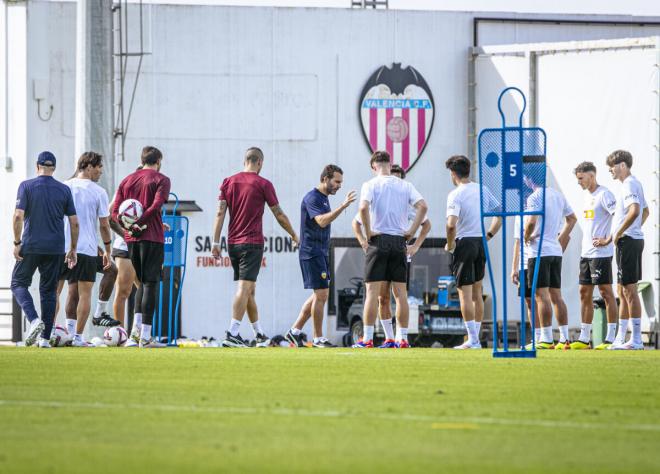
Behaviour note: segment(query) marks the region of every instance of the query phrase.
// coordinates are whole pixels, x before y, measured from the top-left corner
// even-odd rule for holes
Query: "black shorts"
[[[619,284],[625,285],[637,283],[642,277],[642,258],[644,243],[644,239],[634,239],[628,236],[624,236],[618,240],[616,247],[616,261],[618,268],[617,279]]]
[[[452,273],[456,279],[457,287],[473,284],[484,279],[486,262],[485,251],[483,245],[483,239],[480,237],[466,237],[457,240],[450,267]]]
[[[545,256],[540,258],[538,277],[536,288],[561,288],[561,279],[562,257],[558,256]],[[528,260],[527,283],[531,290],[536,263],[536,258],[531,258]]]
[[[370,240],[366,255],[365,270],[365,282],[371,282],[382,281],[404,283],[407,281],[407,265],[406,244],[405,237],[382,234],[373,236]]]
[[[130,258],[129,255],[128,250],[125,250],[117,248],[113,248],[111,252],[111,256],[114,258],[122,258],[126,259]]]
[[[525,297],[527,298],[531,298],[531,286],[528,285],[528,280],[527,282],[528,274],[528,270],[525,270],[525,277],[523,280],[522,275],[522,271],[519,271],[518,274],[519,281],[518,288],[518,295],[520,298],[521,294],[521,290],[524,291]]]
[[[261,267],[264,249],[264,245],[260,244],[234,244],[229,246],[228,251],[230,259],[234,272],[234,281],[243,280],[256,282]]]
[[[140,282],[159,282],[162,277],[162,268],[164,260],[164,244],[150,241],[128,242],[128,252],[137,277]]]
[[[613,280],[612,275],[612,257],[603,257],[599,258],[580,258],[580,268],[579,285],[597,285],[612,284]]]
[[[96,257],[96,272],[99,273],[103,274],[105,272],[103,267],[104,267],[103,261],[103,257],[104,256],[100,255]]]
[[[300,265],[303,277],[304,285],[304,289],[325,289],[329,288],[330,280],[329,259],[324,256],[317,256],[307,259],[300,259]]]
[[[77,254],[77,265],[71,269],[69,269],[66,261],[62,263],[59,280],[65,280],[71,283],[75,283],[79,281],[92,282],[96,282],[97,264],[97,256],[90,256],[83,254]]]
[[[406,263],[406,290],[409,291],[410,279],[411,270],[412,262],[407,260]]]

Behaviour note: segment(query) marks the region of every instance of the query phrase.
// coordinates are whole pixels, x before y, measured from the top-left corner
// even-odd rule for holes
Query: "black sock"
[[[154,312],[156,306],[157,292],[157,282],[144,282],[142,285],[141,290],[143,290],[141,301],[142,318],[143,324],[152,325]]]
[[[143,290],[144,284],[140,284],[136,292],[134,299],[134,313],[142,313],[142,308]]]

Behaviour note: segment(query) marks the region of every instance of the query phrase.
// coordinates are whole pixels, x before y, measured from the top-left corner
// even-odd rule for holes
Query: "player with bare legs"
[[[479,185],[470,180],[470,161],[466,156],[457,155],[449,158],[444,165],[450,170],[451,179],[456,188],[450,192],[447,198],[447,220],[446,229],[447,241],[445,249],[452,254],[451,270],[456,280],[461,310],[468,337],[466,341],[454,349],[481,349],[479,336],[484,310],[482,282],[485,274],[486,257],[483,245],[480,209],[478,204],[481,198]],[[498,232],[501,225],[501,218],[494,218],[491,223],[487,235],[488,241]],[[498,206],[493,197],[489,197],[488,207],[494,209]]]
[[[240,325],[246,311],[254,332],[256,347],[265,347],[271,342],[260,325],[255,295],[256,283],[262,261],[265,242],[262,221],[265,203],[269,206],[278,223],[291,237],[297,246],[298,237],[292,227],[288,218],[279,205],[275,190],[271,182],[259,175],[263,167],[264,157],[263,153],[259,148],[251,147],[246,152],[244,160],[244,170],[224,180],[220,188],[219,204],[214,224],[212,253],[215,258],[221,258],[221,244],[220,239],[227,209],[230,215],[228,234],[229,255],[234,272],[234,281],[238,282],[236,294],[233,301],[231,322],[222,345],[226,347],[248,347],[247,343],[239,334]]]
[[[315,188],[306,194],[301,203],[301,238],[299,254],[300,263],[305,289],[311,289],[312,293],[303,305],[297,320],[285,336],[286,340],[296,347],[304,347],[304,342],[301,335],[301,329],[313,314],[313,347],[325,348],[334,347],[323,335],[323,321],[325,304],[328,298],[331,273],[329,262],[329,255],[331,224],[357,197],[354,191],[349,192],[341,205],[335,209],[331,211],[328,195],[334,195],[340,189],[343,181],[343,171],[337,165],[327,165],[321,175],[320,184]]]
[[[426,215],[428,207],[421,195],[412,184],[391,175],[391,158],[387,151],[377,151],[372,154],[370,162],[375,177],[363,184],[361,192],[359,212],[368,245],[366,253],[365,274],[366,294],[363,317],[364,325],[364,337],[352,346],[356,348],[373,348],[374,326],[378,309],[378,299],[384,285],[391,282],[396,302],[396,316],[402,331],[399,347],[408,348],[407,333],[409,314],[406,283],[407,270],[406,259],[406,243],[417,231]],[[411,224],[408,219],[410,205],[417,211]]]

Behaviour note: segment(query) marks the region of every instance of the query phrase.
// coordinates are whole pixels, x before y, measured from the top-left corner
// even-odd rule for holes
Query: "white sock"
[[[239,330],[241,322],[232,318],[230,325],[229,331],[232,336],[236,336],[239,334]]]
[[[476,330],[477,340],[479,339],[480,331],[482,323],[483,322],[477,321],[475,319],[475,326]]]
[[[142,313],[134,313],[132,332],[140,332],[142,325]]]
[[[408,329],[409,328],[404,328],[398,327],[397,330],[396,340],[399,341],[407,341]]]
[[[76,340],[83,340],[83,338],[82,334],[75,333],[74,338]]]
[[[535,328],[534,331],[534,339],[535,343],[538,343],[540,341],[541,335],[541,329],[539,328]]]
[[[294,327],[291,328],[291,333],[296,336],[300,335],[301,331],[301,330]]]
[[[629,319],[619,319],[619,325],[617,333],[615,340],[616,343],[620,344],[624,343],[626,338],[629,321]]]
[[[94,317],[97,318],[101,316],[103,312],[105,312],[107,308],[108,301],[104,301],[98,300],[95,312]]]
[[[468,336],[468,342],[472,344],[478,342],[478,338],[476,334],[476,325],[474,320],[470,320],[465,322],[465,326],[467,330]]]
[[[260,325],[259,321],[255,321],[257,322],[251,323],[254,333],[255,336],[259,334],[264,334],[264,333]]]
[[[568,327],[568,325],[561,325],[559,326],[560,334],[560,342],[563,343],[567,341],[569,336]]]
[[[142,324],[141,327],[141,331],[140,338],[144,340],[151,340],[151,336],[152,326],[147,324]]]
[[[314,343],[318,343],[325,339],[322,335],[321,337],[314,337],[313,340]]]
[[[552,326],[548,326],[550,327],[545,327],[541,328],[541,335],[540,342],[552,343],[553,341]]]
[[[579,338],[580,341],[585,343],[589,343],[591,339],[591,336],[592,324],[585,323],[581,323],[581,330]]]
[[[69,335],[75,335],[76,331],[76,327],[77,321],[78,320],[66,318],[66,328]]]
[[[384,331],[386,339],[391,340],[389,339],[394,339],[394,333],[393,329],[392,318],[391,317],[388,319],[380,319],[381,325]]]
[[[605,341],[610,342],[610,343],[614,341],[617,325],[616,323],[608,323],[607,326],[607,336],[605,337]]]
[[[641,325],[641,317],[636,318],[634,317],[629,320],[632,322],[632,339],[633,343],[637,344],[641,344],[642,342]]]
[[[369,326],[365,325],[364,328],[364,334],[363,341],[367,342],[368,341],[372,341],[373,339],[374,329],[374,325]]]

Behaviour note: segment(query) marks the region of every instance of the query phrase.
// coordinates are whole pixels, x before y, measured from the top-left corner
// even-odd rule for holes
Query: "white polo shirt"
[[[459,185],[448,194],[447,199],[446,213],[447,217],[452,216],[458,217],[456,228],[456,238],[459,239],[469,237],[482,237],[482,232],[480,208],[480,203],[481,197],[479,184],[472,182]],[[499,204],[491,194],[484,188],[485,196],[485,206],[487,212],[495,210]]]
[[[528,260],[530,251],[529,249],[529,245],[523,242],[523,244],[520,248],[520,258],[522,259],[523,267],[526,271],[528,267]],[[514,227],[513,240],[520,240],[520,236],[522,223],[520,216],[515,216],[514,221]],[[519,265],[516,270],[520,269]],[[524,229],[522,229],[523,233],[524,236]]]
[[[593,238],[606,238],[611,235],[612,217],[616,208],[616,199],[613,193],[605,187],[599,185],[593,193],[585,189],[583,211],[581,221],[583,235],[581,257],[586,258],[604,258],[613,256],[614,251],[614,247],[612,243],[603,247],[593,247]]]
[[[79,222],[79,234],[77,248],[77,252],[84,255],[96,257],[98,254],[98,241],[97,230],[99,218],[104,218],[109,216],[109,204],[107,192],[100,186],[89,179],[73,178],[64,182],[71,190]],[[70,227],[68,219],[65,218],[65,247],[68,251],[70,244]]]
[[[360,201],[367,201],[370,206],[370,221],[372,233],[402,236],[409,230],[408,213],[409,207],[414,205],[423,199],[421,195],[410,182],[391,175],[383,176],[379,175],[366,182],[362,185]]]
[[[573,210],[563,195],[555,189],[547,187],[545,190],[545,223],[542,248],[541,257],[550,256],[562,256],[562,251],[561,246],[558,240],[558,235],[562,227],[565,217],[573,214]],[[537,222],[530,241],[528,258],[535,258],[538,253],[539,240],[542,218],[538,218]],[[531,211],[542,211],[542,194],[543,188],[538,188],[528,197],[526,210]]]
[[[624,180],[620,189],[616,204],[613,227],[614,233],[620,228],[625,218],[628,208],[633,204],[640,204],[640,211],[637,217],[623,234],[634,239],[643,239],[644,235],[641,228],[642,214],[643,209],[647,207],[643,189],[641,183],[634,176],[630,175]]]

